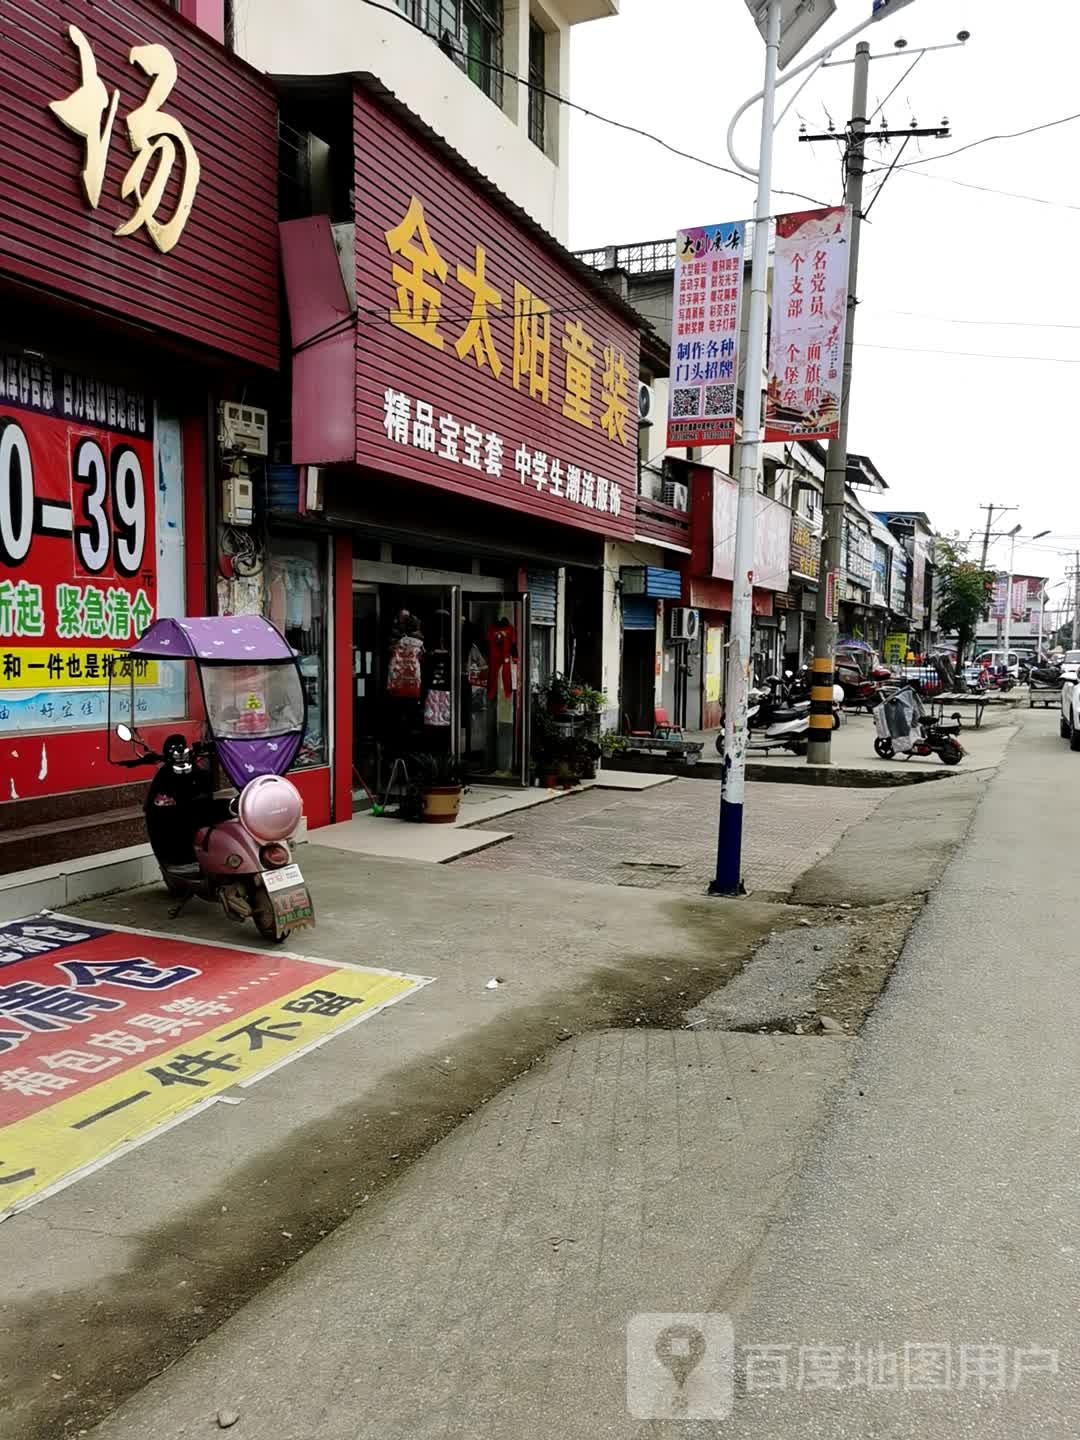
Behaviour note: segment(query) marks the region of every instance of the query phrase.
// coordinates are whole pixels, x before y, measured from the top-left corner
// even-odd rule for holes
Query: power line
[[[1025,137],[1033,134],[1040,133],[1080,120],[1080,112],[1013,132],[990,135],[968,143],[952,151],[926,156],[898,168],[906,170],[962,154],[972,149],[991,143]]]
[[[902,165],[899,170],[915,178],[921,178],[993,195],[1045,206],[1073,211],[1080,211],[1080,205],[1006,190],[963,180],[953,177],[931,174]]]
[[[929,313],[880,308],[864,302],[867,309],[875,313],[887,314],[921,319],[938,323],[985,327],[1066,330],[1080,330],[1080,323],[1072,324],[1061,322],[1036,322],[997,320],[933,315]]]
[[[540,95],[585,116],[622,131],[648,140],[673,155],[754,185],[757,178],[679,148],[653,132],[602,114],[565,97],[558,92],[533,84],[527,76],[471,55],[468,62],[525,86]],[[395,17],[437,44],[437,38],[427,28],[395,5],[384,3],[380,0],[361,0],[371,8]],[[774,187],[774,193],[791,196],[823,208],[829,203],[803,193]]]
[[[861,348],[908,353],[994,360],[1016,362],[1029,362],[1071,365],[1080,365],[1080,358],[1071,358],[959,351],[926,347],[910,347],[858,342]]]

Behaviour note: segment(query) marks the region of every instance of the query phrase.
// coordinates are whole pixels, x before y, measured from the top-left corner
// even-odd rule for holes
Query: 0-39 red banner
[[[145,394],[60,370],[40,356],[0,353],[0,729],[47,730],[95,723],[97,710],[88,693],[106,683],[117,650],[128,646],[154,619],[156,606],[152,408]]]

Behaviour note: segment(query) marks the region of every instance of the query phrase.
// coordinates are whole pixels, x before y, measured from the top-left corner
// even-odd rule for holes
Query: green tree
[[[954,537],[938,539],[935,546],[935,557],[939,586],[939,624],[943,630],[957,634],[957,670],[962,679],[965,656],[975,634],[980,619],[985,612],[994,582],[994,575],[967,557],[967,544]]]

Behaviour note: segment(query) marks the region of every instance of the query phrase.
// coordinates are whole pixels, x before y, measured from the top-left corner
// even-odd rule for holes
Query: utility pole
[[[1069,649],[1073,650],[1080,649],[1078,642],[1078,630],[1080,630],[1080,550],[1075,552],[1073,577],[1074,581],[1074,597],[1072,631]]]
[[[832,711],[836,646],[838,631],[840,578],[842,574],[842,543],[846,480],[850,388],[852,373],[864,186],[870,52],[870,45],[864,41],[858,44],[855,57],[852,119],[849,128],[848,167],[845,201],[851,210],[846,337],[838,433],[828,446],[823,508],[823,534],[816,609],[808,757],[811,764],[831,763]]]
[[[980,568],[985,572],[987,567],[990,541],[994,537],[992,533],[992,525],[995,514],[999,516],[1016,511],[1018,507],[993,504],[979,506],[978,508],[987,512],[987,519],[983,541]]]
[[[824,497],[824,526],[816,608],[808,761],[812,764],[831,764],[832,706],[839,613],[839,588],[844,571],[842,548],[851,385],[853,367],[860,250],[864,191],[870,49],[868,42],[860,42],[855,55],[852,115],[848,129],[846,203],[851,209],[847,314],[841,405],[836,437],[829,442]],[[873,138],[881,141],[922,137],[945,138],[949,132],[944,125],[927,129],[875,130]],[[801,136],[804,143],[836,142],[836,133]]]

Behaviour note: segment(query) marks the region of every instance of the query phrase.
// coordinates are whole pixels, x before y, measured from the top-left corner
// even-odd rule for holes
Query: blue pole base
[[[716,874],[708,893],[714,896],[737,896],[746,893],[741,876],[741,864],[743,817],[743,805],[721,800]]]

